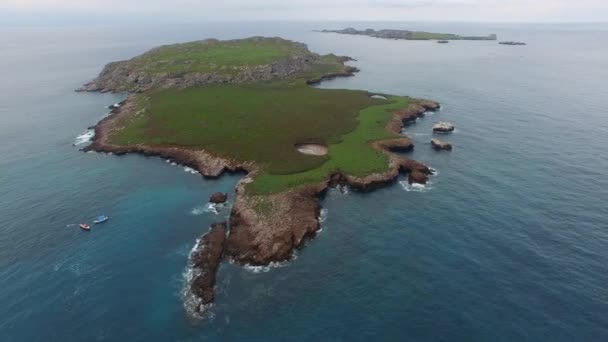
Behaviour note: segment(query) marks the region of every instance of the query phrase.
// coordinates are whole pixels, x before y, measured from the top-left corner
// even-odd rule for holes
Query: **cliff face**
[[[226,256],[236,262],[242,264],[261,265],[288,260],[292,255],[294,250],[302,246],[305,241],[313,236],[320,226],[318,219],[320,208],[318,196],[327,186],[325,182],[320,184],[312,185],[275,194],[261,196],[247,193],[245,185],[252,180],[248,176],[237,185],[235,202],[230,217],[230,235],[227,242]]]
[[[209,49],[218,48],[218,44],[226,44],[236,41],[220,42],[214,39],[190,43],[194,45],[183,53],[191,59],[175,61],[166,60],[167,49],[171,50],[172,46],[157,48],[130,60],[108,63],[98,77],[81,87],[76,91],[123,92],[142,92],[152,89],[182,88],[222,83],[250,83],[297,77],[303,75],[312,76],[311,79],[321,79],[340,76],[348,76],[359,70],[344,65],[350,58],[331,55],[322,56],[309,51],[306,45],[278,38],[254,37],[237,41],[245,44],[260,44],[272,52],[279,53],[284,50],[290,51],[269,61],[248,61],[244,56],[241,61],[221,65],[221,59],[201,59]],[[326,74],[316,74],[316,69],[333,70]],[[178,43],[174,49],[185,50]],[[260,48],[252,53],[260,53]]]
[[[247,83],[286,78],[299,73],[312,70],[312,65],[320,60],[320,55],[310,54],[309,55],[297,56],[270,64],[266,65],[239,67],[233,70],[234,74],[225,74],[198,72],[194,72],[182,74],[173,74],[169,73],[151,74],[138,68],[129,61],[116,62],[108,64],[97,78],[77,90],[82,91],[120,92],[124,91],[141,92],[152,89],[183,88],[218,83]]]

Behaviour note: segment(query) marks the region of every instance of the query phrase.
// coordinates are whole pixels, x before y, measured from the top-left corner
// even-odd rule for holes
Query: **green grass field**
[[[387,100],[372,99],[366,91],[318,89],[299,83],[275,82],[266,84],[244,85],[223,85],[177,90],[166,90],[137,95],[141,112],[124,124],[124,128],[110,137],[112,143],[122,145],[141,143],[209,150],[214,153],[243,161],[255,161],[263,170],[251,187],[257,193],[268,193],[280,191],[291,187],[322,180],[330,173],[339,170],[355,175],[364,175],[372,172],[385,170],[388,166],[386,156],[370,148],[368,141],[396,137],[384,128],[391,115],[389,111],[405,107],[411,100],[405,97],[391,97]],[[301,154],[295,148],[295,144],[316,143],[329,145],[328,156],[313,156]]]
[[[358,176],[386,170],[388,166],[387,156],[370,148],[369,141],[396,137],[384,128],[391,117],[391,111],[405,107],[410,103],[411,98],[394,96],[387,99],[372,99],[366,91],[321,89],[308,86],[305,81],[345,70],[337,55],[314,56],[304,45],[280,39],[263,39],[253,38],[243,40],[194,42],[160,47],[127,62],[133,67],[148,74],[210,71],[222,73],[239,66],[260,66],[293,56],[313,56],[314,64],[285,80],[244,84],[219,84],[182,89],[153,90],[136,95],[137,111],[118,124],[119,129],[108,138],[111,143],[119,145],[145,144],[161,146],[176,146],[192,149],[205,149],[215,154],[242,161],[253,161],[260,167],[260,172],[248,189],[258,194],[267,194],[326,179],[331,173],[339,171]],[[295,145],[305,143],[315,143],[329,146],[329,153],[324,156],[305,155],[297,151]]]
[[[129,61],[130,66],[137,70],[145,72],[150,75],[167,73],[172,74],[181,74],[194,72],[222,74],[236,74],[244,67],[266,65],[291,56],[308,54],[308,50],[305,46],[297,43],[280,39],[265,38],[261,39],[249,38],[251,39],[221,41],[215,40],[209,40],[162,46],[145,53]],[[328,55],[323,58],[326,67],[335,69],[341,67],[334,55]]]

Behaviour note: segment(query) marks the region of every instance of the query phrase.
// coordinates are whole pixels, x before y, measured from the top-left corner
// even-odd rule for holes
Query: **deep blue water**
[[[308,340],[479,341],[606,341],[608,335],[608,160],[604,147],[608,146],[608,64],[607,25],[497,25],[368,23],[365,27],[403,27],[468,34],[497,33],[501,39],[527,41],[528,47],[509,47],[490,42],[454,42],[444,45],[428,42],[393,41],[310,32],[315,28],[342,27],[348,24],[219,23],[202,25],[135,28],[120,27],[0,28],[0,278],[0,340],[5,341],[92,341]],[[231,265],[222,265],[213,316],[198,324],[188,320],[182,307],[181,292],[189,252],[197,238],[229,212],[218,215],[201,210],[212,191],[231,191],[240,176],[232,174],[210,182],[159,159],[136,156],[121,157],[79,152],[71,143],[88,126],[95,123],[121,95],[73,93],[73,89],[97,74],[106,62],[131,57],[156,45],[209,37],[228,38],[255,35],[277,35],[305,42],[314,50],[354,56],[362,72],[355,77],[327,82],[323,87],[364,89],[440,100],[445,108],[406,129],[418,145],[411,156],[440,171],[425,189],[411,189],[398,184],[367,194],[330,192],[322,203],[328,214],[321,233],[288,266],[256,273]],[[446,138],[456,146],[451,153],[436,153],[428,145],[432,123],[441,119],[456,123],[457,131]],[[72,224],[90,219],[102,211],[112,217],[109,223],[86,234]]]

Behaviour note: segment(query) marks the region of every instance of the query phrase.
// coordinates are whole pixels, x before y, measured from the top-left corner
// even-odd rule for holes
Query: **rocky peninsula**
[[[466,36],[449,33],[438,33],[419,31],[388,29],[377,30],[373,29],[358,30],[354,28],[344,28],[346,29],[330,30],[326,29],[319,31],[325,33],[335,33],[353,35],[361,35],[384,39],[403,40],[438,40],[445,43],[450,40],[490,40],[494,41],[498,39],[496,34],[491,34],[487,36]]]
[[[193,274],[187,285],[186,308],[194,317],[205,311],[213,301],[215,274],[222,260],[243,264],[260,265],[289,260],[295,249],[301,248],[306,240],[313,238],[319,229],[320,197],[330,186],[345,185],[360,191],[368,191],[394,182],[402,173],[406,173],[410,183],[426,183],[431,171],[426,165],[391,152],[413,149],[413,142],[400,133],[404,124],[440,107],[437,102],[362,91],[321,89],[310,87],[311,83],[333,77],[352,76],[356,69],[345,64],[350,59],[333,55],[320,56],[309,51],[305,45],[277,38],[253,38],[229,41],[211,40],[161,47],[127,61],[110,63],[97,78],[82,87],[80,91],[129,92],[128,98],[95,126],[95,139],[85,150],[122,154],[135,153],[166,158],[195,169],[205,177],[218,177],[225,172],[245,172],[245,176],[236,186],[229,222],[216,225],[199,240],[191,256]],[[211,199],[218,202],[226,200],[222,193]],[[324,153],[302,153],[302,145],[306,150]]]

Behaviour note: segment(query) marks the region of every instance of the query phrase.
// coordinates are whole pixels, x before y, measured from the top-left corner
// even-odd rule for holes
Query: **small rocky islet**
[[[126,100],[112,107],[111,113],[94,127],[96,135],[86,151],[111,152],[117,155],[135,153],[166,158],[196,170],[206,177],[219,177],[225,172],[240,172],[246,174],[236,186],[229,220],[215,225],[197,243],[191,255],[192,276],[188,283],[186,308],[192,316],[200,316],[212,304],[216,270],[224,259],[242,265],[266,265],[291,259],[295,249],[299,248],[319,230],[320,197],[330,186],[345,185],[360,191],[368,191],[390,184],[403,173],[407,173],[409,183],[426,183],[433,171],[423,164],[392,152],[413,149],[412,140],[400,134],[405,124],[441,107],[436,102],[395,95],[369,93],[365,91],[321,89],[309,86],[327,79],[352,76],[359,70],[345,64],[350,57],[314,54],[303,44],[279,38],[255,37],[230,41],[209,40],[159,47],[132,59],[108,64],[97,78],[81,87],[78,91],[129,92]],[[216,193],[210,197],[210,203],[224,203],[228,194]],[[311,146],[324,153],[300,153],[313,150]]]

